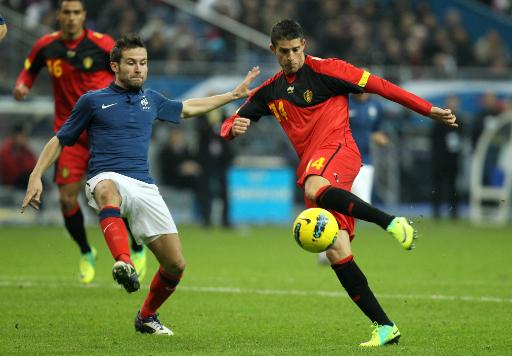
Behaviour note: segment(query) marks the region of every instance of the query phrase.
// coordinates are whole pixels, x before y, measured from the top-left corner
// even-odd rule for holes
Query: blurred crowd
[[[512,1],[510,0],[477,0],[481,3],[487,6],[497,13],[501,13],[505,15],[510,16],[512,15]]]
[[[454,9],[441,13],[434,13],[427,2],[414,2],[403,0],[373,1],[349,0],[195,0],[196,9],[203,14],[214,11],[266,34],[274,23],[283,18],[295,18],[303,25],[308,36],[309,52],[324,57],[336,56],[360,66],[371,65],[386,65],[433,66],[449,72],[465,66],[486,66],[499,73],[505,71],[511,60],[509,49],[498,32],[490,30],[478,38],[472,38],[462,22],[460,13]],[[237,61],[243,56],[261,60],[270,53],[265,49],[250,45],[240,49],[235,36],[219,28],[185,14],[159,0],[85,0],[88,11],[88,26],[116,37],[125,32],[139,31],[147,42],[151,59],[172,63],[190,61]],[[26,25],[33,28],[42,23],[55,28],[53,9],[56,1],[44,0],[4,0],[4,3],[26,14]],[[481,1],[504,14],[510,13],[510,2],[506,0]]]
[[[499,32],[491,30],[474,39],[463,23],[462,16],[455,8],[442,13],[435,13],[426,2],[400,0],[376,1],[354,0],[195,0],[194,5],[200,14],[222,14],[267,35],[272,25],[282,18],[296,18],[304,27],[308,42],[308,52],[323,57],[339,57],[359,66],[377,66],[413,68],[415,77],[422,77],[422,67],[436,68],[445,77],[463,67],[481,67],[487,69],[487,77],[502,78],[512,61],[510,50]],[[118,37],[122,33],[138,31],[146,41],[150,59],[163,61],[167,67],[181,69],[185,63],[250,61],[255,63],[272,61],[269,49],[241,42],[231,33],[176,9],[160,0],[85,0],[87,11],[87,27]],[[227,114],[215,112],[203,121],[203,126],[194,127],[197,145],[191,145],[188,139],[184,143],[184,133],[175,128],[163,139],[156,156],[159,181],[168,186],[191,191],[197,199],[202,225],[211,225],[214,198],[222,202],[221,222],[225,227],[230,225],[227,213],[226,173],[236,154],[216,134],[219,122]],[[467,200],[467,193],[457,191],[461,175],[467,181],[467,170],[459,171],[465,166],[464,145],[472,150],[484,128],[501,112],[512,110],[512,100],[488,92],[479,99],[479,110],[469,115],[461,111],[459,98],[454,95],[447,98],[445,104],[456,112],[462,125],[457,131],[435,126],[430,133],[431,143],[432,187],[425,187],[425,193],[412,186],[407,191],[420,193],[420,199],[431,196],[434,216],[439,216],[441,204],[446,201],[453,207],[458,206],[459,198]],[[25,184],[28,170],[33,167],[34,161],[23,130],[15,128],[9,137],[4,137],[0,160],[0,181],[2,185],[20,188]],[[36,29],[42,24],[56,29],[54,11],[57,0],[3,0],[2,3],[25,15],[25,27]],[[510,16],[512,12],[511,0],[481,0],[482,4],[505,16]],[[270,140],[252,140],[245,154],[264,155]],[[492,173],[497,164],[492,162],[484,181],[488,184],[500,185],[500,173]],[[255,138],[261,130],[263,136],[274,130],[261,123],[253,129]],[[282,152],[285,159],[292,160],[294,156],[288,146],[274,151]],[[13,162],[25,162],[17,165],[18,170],[5,168]],[[171,160],[178,163],[170,171],[167,163]],[[455,218],[459,213],[455,207],[449,213]],[[264,142],[263,148],[258,150],[258,142]],[[282,145],[277,138],[273,144]]]

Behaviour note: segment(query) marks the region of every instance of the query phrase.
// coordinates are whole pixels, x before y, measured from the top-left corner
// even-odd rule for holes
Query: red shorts
[[[352,147],[339,144],[323,147],[313,153],[307,160],[301,161],[297,170],[297,175],[298,179],[297,184],[301,187],[303,187],[307,177],[311,175],[318,175],[323,177],[329,181],[331,186],[350,191],[353,183],[362,165],[360,154],[357,147]],[[347,231],[351,240],[354,238],[355,218],[341,214],[333,210],[329,210],[335,217],[338,223],[340,229]],[[304,197],[306,208],[317,207],[316,203]]]
[[[80,139],[74,146],[64,146],[62,151],[56,164],[56,170],[54,180],[59,185],[69,184],[81,181],[87,172],[89,156],[89,150],[87,140]]]

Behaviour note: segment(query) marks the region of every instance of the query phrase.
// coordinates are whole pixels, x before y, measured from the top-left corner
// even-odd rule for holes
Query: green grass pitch
[[[160,310],[160,319],[175,331],[174,337],[157,337],[135,334],[132,320],[146,294],[152,275],[149,271],[140,291],[130,295],[114,284],[110,273],[113,262],[98,228],[88,229],[90,239],[98,249],[97,278],[91,286],[81,286],[77,280],[78,250],[61,227],[0,227],[0,354],[67,354],[298,355],[400,354],[405,355],[512,355],[512,339],[509,332],[512,324],[512,228],[476,228],[467,222],[433,221],[417,221],[420,236],[415,251],[405,252],[383,231],[368,224],[359,224],[353,247],[355,258],[387,313],[398,325],[403,335],[399,345],[373,350],[361,350],[357,345],[370,337],[369,322],[346,295],[329,267],[317,265],[315,255],[303,251],[295,244],[290,229],[281,227],[259,227],[229,230],[186,227],[180,229],[187,268],[178,290]],[[150,256],[150,271],[156,271],[156,261]]]

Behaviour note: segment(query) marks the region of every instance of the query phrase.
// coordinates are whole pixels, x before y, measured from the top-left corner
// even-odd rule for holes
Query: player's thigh
[[[333,245],[326,251],[326,255],[329,260],[331,264],[333,264],[351,255],[352,255],[351,245],[350,240],[349,233],[345,230],[339,230],[338,237]]]
[[[327,185],[329,185],[350,191],[352,184],[360,169],[361,165],[361,160],[359,152],[350,147],[341,145],[331,146],[320,149],[312,155],[298,181],[299,185],[303,182],[306,196],[308,199],[313,200],[319,189]],[[306,163],[302,162],[303,166]]]
[[[183,256],[180,238],[177,233],[172,233],[168,234],[162,234],[147,245],[150,250],[152,251],[159,262],[166,272],[173,274],[180,274],[185,268],[185,260]]]
[[[78,143],[72,146],[64,146],[56,164],[54,180],[59,186],[82,181],[87,171],[89,155],[88,148]]]
[[[83,182],[82,181],[78,181],[78,182],[69,183],[65,184],[61,184],[58,186],[60,199],[62,200],[76,200],[83,186]]]

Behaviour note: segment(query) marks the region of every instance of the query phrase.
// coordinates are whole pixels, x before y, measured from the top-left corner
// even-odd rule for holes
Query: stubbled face
[[[111,67],[115,74],[116,78],[116,84],[126,89],[137,89],[141,88],[147,78],[148,68],[147,49],[140,47],[127,49],[122,51],[120,63],[115,62],[111,62]]]
[[[285,40],[285,39],[277,41],[276,45],[271,45],[270,48],[276,56],[281,67],[285,74],[291,74],[295,73],[303,66],[305,59],[304,49],[305,47],[305,39],[296,38],[291,40]]]
[[[81,2],[80,1],[69,1],[64,1],[61,7],[57,13],[57,18],[64,37],[65,38],[73,39],[78,37],[82,33],[85,20],[86,16],[86,12]]]

